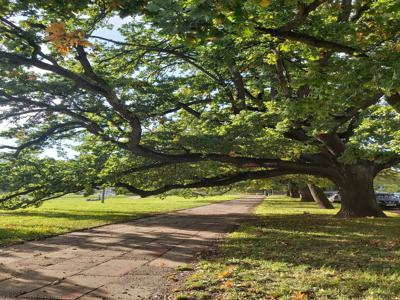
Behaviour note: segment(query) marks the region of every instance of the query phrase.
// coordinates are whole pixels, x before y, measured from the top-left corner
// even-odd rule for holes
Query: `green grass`
[[[332,217],[336,211],[318,209],[314,203],[304,203],[281,196],[273,196],[267,198],[256,210],[257,220],[241,226],[220,248],[216,255],[200,262],[182,290],[176,293],[176,299],[285,299],[289,300],[322,299],[336,299],[391,300],[400,299],[400,216],[389,213],[390,217],[385,219],[372,218],[344,220]]]
[[[0,210],[0,245],[6,245],[26,240],[30,240],[80,229],[88,228],[110,223],[142,217],[151,214],[171,211],[205,205],[216,202],[228,200],[238,197],[235,195],[229,195],[192,198],[186,198],[174,196],[169,196],[164,199],[156,198],[149,198],[141,199],[132,197],[122,196],[107,197],[105,203],[101,203],[97,201],[85,201],[84,196],[70,195],[61,198],[47,201],[41,206],[37,208],[30,208],[11,211]]]

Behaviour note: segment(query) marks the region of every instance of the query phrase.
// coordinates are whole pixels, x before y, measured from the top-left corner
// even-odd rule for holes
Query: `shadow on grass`
[[[395,218],[381,219],[363,219],[343,220],[337,219],[329,215],[324,216],[318,215],[269,215],[261,218],[255,223],[242,228],[248,235],[244,237],[233,237],[225,247],[225,254],[238,258],[250,258],[258,260],[270,260],[292,264],[305,264],[312,268],[330,267],[337,270],[371,270],[375,272],[391,272],[400,273],[400,219]]]
[[[400,299],[400,217],[370,219],[366,218],[345,220],[336,218],[325,211],[316,209],[314,204],[276,201],[272,199],[264,202],[263,207],[266,211],[255,220],[240,227],[223,246],[217,256],[203,263],[188,284],[188,291],[200,298],[209,299],[217,297],[231,299],[294,299],[299,291],[304,292],[305,299]],[[225,279],[221,277],[221,270],[230,270],[231,266],[235,271]],[[234,283],[234,287],[221,290],[227,280]]]
[[[119,211],[113,211],[107,212],[101,211],[97,212],[84,212],[77,210],[69,210],[65,212],[54,210],[50,210],[48,211],[21,211],[1,212],[0,216],[11,217],[23,217],[58,218],[67,219],[79,221],[86,220],[112,220],[120,218],[124,218],[135,217],[141,213],[132,212],[134,213]]]
[[[27,217],[50,218],[59,218],[80,221],[90,220],[107,221],[111,221],[113,220],[134,218],[151,215],[157,213],[157,205],[150,202],[149,207],[143,208],[135,205],[130,208],[133,210],[117,210],[113,207],[101,206],[104,204],[100,204],[96,207],[85,207],[84,210],[67,208],[69,209],[45,209],[39,208],[37,211],[33,210],[28,210],[0,211],[0,217]],[[205,198],[200,198],[190,207],[195,207],[214,204]],[[181,206],[176,207],[172,206],[170,210],[178,210],[187,209],[187,207]],[[132,203],[136,204],[147,200],[134,198],[135,202]],[[130,203],[123,203],[122,205],[130,206]],[[169,211],[165,209],[161,213],[166,213]],[[140,205],[147,205],[144,203]],[[165,200],[167,203],[168,199]]]

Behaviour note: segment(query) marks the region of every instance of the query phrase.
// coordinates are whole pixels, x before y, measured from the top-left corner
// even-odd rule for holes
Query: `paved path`
[[[264,196],[247,196],[241,199],[140,219],[132,222],[108,225],[83,231],[74,232],[33,242],[28,242],[10,247],[0,248],[0,299],[166,299],[170,286],[169,276],[175,271],[177,266],[193,261],[194,257],[214,241],[233,229],[238,223],[248,218],[253,208],[262,200]]]

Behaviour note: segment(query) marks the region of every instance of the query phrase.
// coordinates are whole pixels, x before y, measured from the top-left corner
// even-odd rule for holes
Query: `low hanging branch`
[[[64,123],[55,125],[45,130],[46,131],[36,133],[32,139],[18,146],[0,146],[0,148],[6,148],[15,150],[14,156],[18,156],[24,149],[35,146],[39,146],[47,140],[53,136],[62,133],[66,132],[70,132],[71,130],[84,127],[81,122],[74,121]]]
[[[176,184],[166,185],[160,188],[153,190],[143,190],[135,187],[127,183],[121,182],[117,182],[114,186],[125,188],[131,192],[139,195],[145,197],[161,194],[174,189],[202,188],[207,187],[225,186],[246,180],[259,179],[269,178],[284,175],[290,174],[290,171],[274,170],[270,170],[266,171],[261,171],[243,172],[229,175],[206,178],[194,182],[182,184]]]

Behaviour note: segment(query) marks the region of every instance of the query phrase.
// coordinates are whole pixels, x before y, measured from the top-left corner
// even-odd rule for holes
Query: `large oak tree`
[[[2,197],[3,206],[14,207],[35,203],[67,193],[101,185],[121,187],[143,196],[155,195],[174,189],[223,186],[251,179],[261,179],[293,174],[304,174],[327,178],[338,186],[343,199],[339,216],[384,216],[374,197],[373,181],[378,172],[400,163],[400,81],[400,2],[392,0],[303,0],[297,1],[267,0],[176,0],[126,1],[120,0],[78,1],[3,1],[0,17],[0,101],[3,126],[2,137],[16,138],[16,145],[6,144],[1,167],[3,188],[9,192]],[[78,155],[62,160],[43,158],[37,153],[61,140],[74,141]],[[107,25],[120,27],[118,37],[105,33]]]

